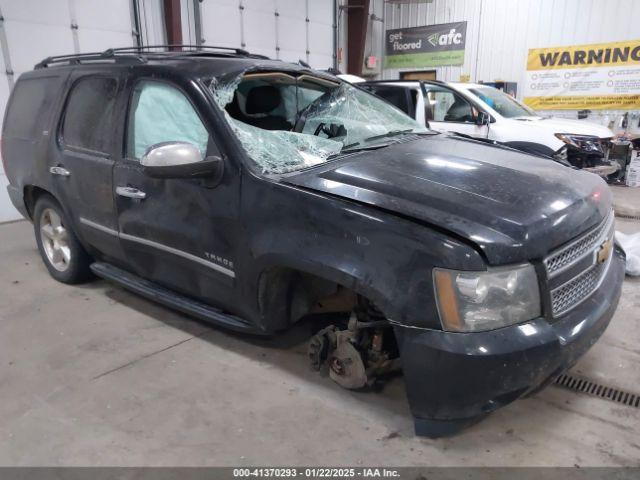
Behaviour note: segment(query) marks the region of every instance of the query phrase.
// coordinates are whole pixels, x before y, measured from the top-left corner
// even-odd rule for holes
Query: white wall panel
[[[315,68],[320,68],[325,69],[333,66],[334,62],[334,2],[327,0],[322,1],[316,0],[308,0],[309,36],[309,63]]]
[[[276,28],[275,9],[268,11],[263,8],[252,8],[246,5],[243,13],[244,31],[244,38],[245,48],[251,52],[268,56],[272,58],[277,58],[276,45],[277,45],[276,36]]]
[[[69,26],[69,9],[68,0],[4,0],[0,2],[3,15],[6,19],[46,25],[62,25]]]
[[[198,43],[195,30],[195,21],[194,2],[191,0],[184,0],[180,2],[181,8],[181,23],[183,44],[194,45]]]
[[[76,19],[78,26],[79,43],[82,51],[102,51],[108,48],[134,46],[134,38],[132,34],[131,15],[131,5],[130,0],[111,0],[107,2],[92,2],[73,0]]]
[[[103,30],[78,28],[79,42],[81,46],[81,51],[90,52],[92,51],[101,52],[109,48],[118,47],[130,47],[134,45],[133,35],[129,32],[125,33],[122,32]]]
[[[334,43],[334,0],[205,0],[200,4],[203,34],[206,44],[212,45],[244,48],[251,52],[293,62],[300,60],[308,61],[314,68],[327,68],[333,65]],[[189,26],[183,25],[183,37]]]
[[[278,57],[284,61],[295,62],[301,60],[308,61],[307,48],[307,21],[306,23],[307,9],[306,0],[277,0],[277,11],[279,15],[277,20],[278,30],[278,42],[279,48]]]
[[[101,51],[111,47],[133,46],[134,38],[132,34],[131,0],[0,0],[0,10],[4,19],[3,25],[13,76],[7,76],[4,58],[0,56],[0,109],[3,113],[8,98],[11,79],[15,80],[22,73],[31,69],[37,63],[47,56],[75,53],[74,30],[70,27],[74,21],[78,26],[77,33],[79,52]],[[141,26],[144,41],[155,44],[164,42],[164,26],[161,5],[161,0],[138,0],[140,5]],[[19,215],[10,203],[6,190],[7,179],[0,166],[0,222],[19,218]]]
[[[140,26],[142,42],[145,45],[159,45],[166,44],[166,36],[162,0],[137,0],[139,4]],[[82,0],[86,2],[91,0]]]
[[[243,27],[245,48],[253,53],[264,55],[274,58],[278,58],[277,46],[276,21],[276,4],[275,0],[240,0],[243,7]]]
[[[239,8],[240,4],[238,0],[204,0],[200,5],[201,11],[202,33],[205,44],[210,45],[230,47],[238,48],[242,47],[242,27],[241,12]]]
[[[7,19],[4,23],[8,45],[11,55],[11,62],[16,80],[21,73],[33,69],[34,65],[46,57],[56,55],[74,53],[74,46],[69,19],[65,25],[37,24]]]

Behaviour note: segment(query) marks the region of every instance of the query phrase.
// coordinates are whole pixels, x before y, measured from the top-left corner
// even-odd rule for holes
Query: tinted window
[[[129,115],[128,126],[127,157],[140,159],[147,148],[158,143],[179,141],[191,143],[199,148],[204,157],[206,154],[209,138],[207,131],[194,108],[186,96],[178,89],[164,83],[150,81],[139,83],[134,89]]]
[[[425,85],[427,93],[426,101],[427,119],[439,122],[474,122],[474,114],[471,105],[463,98],[459,95],[448,89],[443,87]]]
[[[76,83],[72,90],[67,103],[62,131],[63,142],[65,146],[75,147],[98,152],[107,152],[110,138],[113,132],[113,113],[117,89],[117,81],[112,78],[101,78],[95,77],[83,79]]]
[[[404,112],[411,115],[411,107],[409,104],[406,89],[401,87],[389,87],[377,86],[372,88],[372,91],[377,95],[386,100],[400,109]]]
[[[56,97],[60,84],[60,80],[57,76],[32,79],[20,79],[14,87],[4,126],[4,135],[27,139],[35,139],[41,137],[46,127],[51,107]]]

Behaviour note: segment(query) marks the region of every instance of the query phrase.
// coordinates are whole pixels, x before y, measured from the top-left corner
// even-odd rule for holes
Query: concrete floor
[[[616,215],[628,217],[634,217],[640,221],[640,188],[619,186],[612,186],[611,189],[613,196]]]
[[[77,288],[58,283],[49,277],[37,253],[30,223],[18,222],[0,227],[0,465],[396,465],[552,466],[640,465],[640,410],[550,386],[535,397],[515,403],[454,438],[435,440],[414,437],[401,377],[391,382],[382,393],[356,393],[344,390],[309,369],[298,330],[278,340],[256,340],[205,326],[99,280]],[[583,375],[638,393],[640,389],[640,280],[627,279],[618,312],[603,337],[574,369]],[[620,228],[627,232],[640,231],[640,223],[620,222]]]

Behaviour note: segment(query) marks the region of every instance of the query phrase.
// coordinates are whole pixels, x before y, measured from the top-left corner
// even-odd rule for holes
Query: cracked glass
[[[426,133],[426,129],[400,110],[385,101],[349,84],[307,74],[295,74],[284,72],[243,72],[229,78],[213,78],[209,85],[216,102],[224,112],[226,119],[248,155],[262,173],[281,174],[321,164],[340,155],[362,149],[381,148],[398,140],[394,138],[407,134]]]

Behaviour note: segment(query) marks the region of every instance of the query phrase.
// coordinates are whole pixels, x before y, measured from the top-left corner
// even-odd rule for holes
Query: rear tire
[[[53,278],[63,283],[70,284],[82,283],[90,279],[92,275],[89,267],[92,260],[78,240],[62,208],[56,200],[49,195],[42,195],[37,199],[34,211],[34,229],[37,245],[44,264]]]

